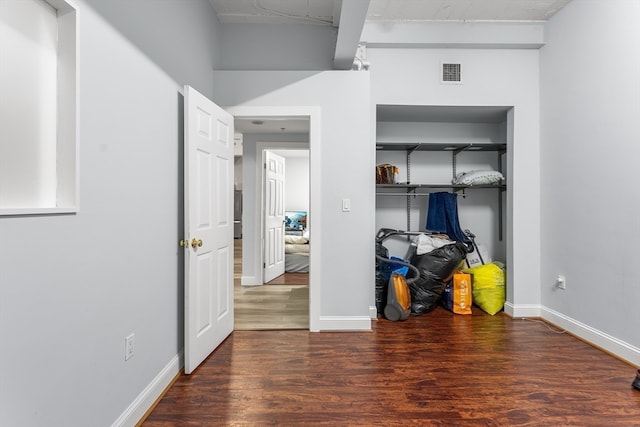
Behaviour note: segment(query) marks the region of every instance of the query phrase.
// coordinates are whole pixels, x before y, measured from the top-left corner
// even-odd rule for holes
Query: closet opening
[[[456,238],[448,233],[450,241],[466,240],[469,247],[473,248],[470,239],[476,244],[475,252],[466,257],[473,265],[495,262],[502,266],[508,265],[510,258],[509,230],[511,223],[507,196],[510,183],[510,151],[513,141],[513,114],[510,106],[441,106],[419,105],[376,105],[376,231],[383,228],[431,234],[446,221],[456,222],[463,235]],[[416,238],[399,234],[383,242],[390,256],[407,259],[416,248]]]

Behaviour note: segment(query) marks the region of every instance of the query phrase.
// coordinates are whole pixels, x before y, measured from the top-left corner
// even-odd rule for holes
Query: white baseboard
[[[367,331],[371,330],[371,318],[367,316],[321,316],[319,320],[319,331]]]
[[[511,317],[515,318],[524,317],[541,317],[540,309],[540,305],[530,304],[514,304],[509,302],[505,302],[504,309],[505,313]]]
[[[141,419],[175,377],[180,371],[183,365],[183,352],[182,350],[176,355],[170,361],[151,382],[138,396],[131,404],[112,425],[112,427],[121,427],[135,426]]]
[[[369,315],[372,320],[376,320],[377,318],[377,310],[376,306],[370,306],[369,309]]]
[[[567,331],[585,341],[635,366],[640,366],[640,348],[635,347],[621,340],[589,326],[558,312],[543,306],[541,309],[541,317],[546,321],[556,326]]]
[[[565,330],[588,343],[609,353],[635,366],[640,366],[640,349],[629,344],[619,339],[580,322],[552,309],[543,306],[524,304],[514,304],[507,302],[504,308],[505,313],[514,318],[539,317],[559,328]]]
[[[241,285],[246,286],[257,286],[262,285],[262,283],[258,283],[257,278],[254,276],[242,276],[241,279]]]

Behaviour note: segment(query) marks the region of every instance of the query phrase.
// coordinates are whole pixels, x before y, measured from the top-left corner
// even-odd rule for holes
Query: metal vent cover
[[[441,83],[446,84],[462,84],[461,65],[460,63],[446,62],[442,62],[441,71]]]

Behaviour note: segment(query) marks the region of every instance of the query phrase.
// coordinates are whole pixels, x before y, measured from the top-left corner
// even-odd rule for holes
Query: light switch
[[[342,199],[342,211],[345,212],[350,212],[351,208],[351,203],[350,199],[344,198],[346,199]]]

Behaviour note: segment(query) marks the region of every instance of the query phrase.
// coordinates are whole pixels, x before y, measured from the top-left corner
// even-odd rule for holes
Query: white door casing
[[[308,118],[310,123],[309,141],[310,161],[310,186],[309,225],[310,241],[309,308],[309,330],[313,332],[321,331],[321,303],[323,275],[320,265],[320,260],[322,253],[322,234],[313,231],[320,228],[323,222],[322,210],[319,209],[321,198],[321,185],[320,181],[321,157],[321,108],[317,106],[233,106],[226,108],[235,118],[263,117],[265,118],[294,117]],[[260,245],[255,245],[256,250],[253,269],[257,276],[262,269],[262,253]],[[261,240],[261,220],[258,220],[254,234],[256,243]],[[257,205],[260,206],[262,194],[257,191],[255,195]],[[261,143],[257,142],[258,148]]]
[[[264,204],[263,208],[264,216],[264,264],[263,283],[266,283],[285,273],[285,265],[284,258],[285,252],[284,248],[285,192],[284,188],[285,180],[285,158],[270,151],[264,151],[265,164],[264,171]]]
[[[233,168],[234,163],[233,126],[233,117],[204,96],[189,86],[185,86],[185,149],[185,216],[185,373],[190,374],[233,330],[234,309],[233,304]]]

